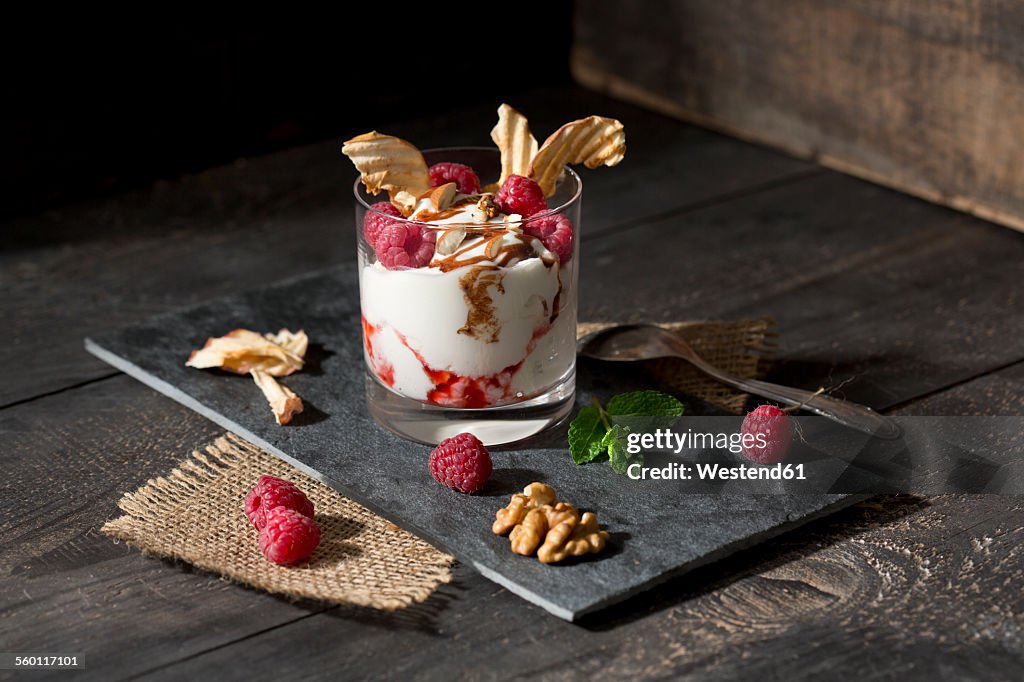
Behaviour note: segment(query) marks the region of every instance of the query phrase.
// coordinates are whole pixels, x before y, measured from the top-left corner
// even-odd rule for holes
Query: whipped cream
[[[426,196],[419,199],[408,219],[438,224],[460,224],[476,226],[490,224],[502,224],[507,218],[502,214],[489,218],[484,209],[478,205],[479,196],[473,195],[457,194],[450,207],[442,211],[437,211],[430,198]]]

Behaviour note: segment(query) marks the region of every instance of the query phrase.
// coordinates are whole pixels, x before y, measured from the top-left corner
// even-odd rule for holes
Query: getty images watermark
[[[787,464],[781,462],[765,465],[740,463],[728,465],[720,462],[670,462],[657,466],[648,466],[636,460],[627,467],[626,474],[632,480],[700,480],[704,481],[755,480],[806,480],[805,463]],[[698,451],[717,450],[737,455],[767,450],[769,446],[768,438],[765,433],[717,432],[696,432],[691,429],[681,432],[663,428],[650,432],[627,434],[627,453],[634,456],[647,451],[656,451],[678,455],[686,451]]]
[[[818,416],[789,416],[793,438],[786,449],[773,449],[772,436],[742,429],[742,417],[689,415],[680,418],[673,429],[642,419],[616,419],[628,432],[624,441],[628,464],[623,481],[632,485],[667,486],[680,493],[717,494],[861,494],[908,493],[912,494],[979,493],[1024,495],[1024,417],[892,417],[901,429],[901,437],[881,440]]]

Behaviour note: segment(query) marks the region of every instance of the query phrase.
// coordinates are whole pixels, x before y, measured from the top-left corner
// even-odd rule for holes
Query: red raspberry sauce
[[[428,365],[420,353],[411,347],[406,338],[396,332],[399,339],[419,361],[425,373],[435,386],[427,394],[427,402],[441,406],[475,409],[484,408],[509,401],[514,397],[511,391],[512,380],[523,364],[522,360],[492,375],[477,377],[468,377],[444,370],[437,370]],[[362,316],[364,343],[374,371],[380,380],[390,387],[394,387],[394,369],[391,364],[375,356],[373,348],[373,338],[382,328],[371,324]],[[524,360],[533,351],[538,341],[550,330],[550,325],[545,325],[535,330],[524,354]]]
[[[367,353],[371,361],[371,365],[379,379],[389,387],[394,387],[394,369],[392,365],[381,358],[379,359],[375,357],[372,340],[378,329],[369,324],[363,315],[362,324],[364,341]]]

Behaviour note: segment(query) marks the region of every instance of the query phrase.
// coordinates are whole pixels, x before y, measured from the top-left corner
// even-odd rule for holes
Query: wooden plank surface
[[[123,376],[69,389],[75,381],[101,378],[78,360],[80,334],[261,281],[264,270],[286,275],[350,253],[345,242],[330,257],[275,236],[285,226],[303,239],[326,238],[347,218],[348,207],[314,201],[331,189],[306,149],[166,186],[136,197],[133,210],[80,209],[21,225],[12,249],[0,254],[6,310],[19,324],[20,353],[4,356],[16,379],[12,396],[23,403],[0,411],[5,471],[2,530],[6,556],[0,563],[0,640],[4,647],[78,648],[89,656],[88,679],[242,677],[247,670],[278,671],[285,658],[306,677],[511,677],[529,674],[560,678],[811,678],[854,671],[864,677],[1006,678],[1024,666],[1020,545],[1024,537],[1024,512],[1019,501],[995,497],[883,498],[704,570],[698,591],[673,583],[577,627],[555,620],[460,565],[455,580],[421,606],[392,615],[290,603],[113,545],[97,532],[121,493],[166,470],[215,433],[210,424]],[[704,188],[703,197],[676,202],[673,187],[663,184],[640,214],[620,213],[638,191],[609,171],[590,175],[597,196],[586,221],[604,235],[584,240],[581,296],[587,316],[616,315],[632,304],[638,317],[708,317],[772,313],[781,320],[779,380],[812,385],[820,379],[856,379],[842,390],[908,414],[1020,414],[1024,408],[1024,349],[1019,345],[1021,236],[836,174],[817,175],[774,155],[652,116],[631,151],[638,172]],[[609,100],[580,93],[564,98],[581,113],[621,111]],[[55,331],[74,338],[53,343],[46,357],[24,358]],[[272,248],[238,247],[238,238],[255,230]],[[746,179],[723,194],[705,192],[728,177]],[[709,168],[685,168],[703,158]],[[235,228],[218,225],[239,215]],[[671,139],[663,155],[657,140]]]
[[[585,246],[581,258],[581,307],[585,319],[621,319],[625,310],[630,320],[744,317],[767,314],[776,318],[780,335],[773,379],[813,389],[822,386],[881,410],[1024,358],[1024,258],[1024,239],[1019,234],[840,174],[831,173],[717,206],[644,224]],[[593,276],[595,270],[615,276]]]
[[[79,652],[92,679],[118,679],[311,614],[325,607],[318,604],[299,605],[229,583],[185,566],[148,557],[99,533],[104,522],[121,514],[115,505],[122,494],[171,469],[190,452],[222,432],[215,425],[123,375],[0,411],[0,435],[4,456],[4,490],[0,503],[0,528],[4,549],[0,557],[0,638],[4,651]]]
[[[12,324],[7,343],[0,349],[0,361],[11,369],[0,386],[0,406],[111,374],[109,368],[81,350],[81,339],[167,310],[334,264],[355,256],[351,184],[357,175],[333,141],[239,163],[94,205],[79,206],[21,220],[3,230],[0,254],[0,308]],[[515,103],[528,113],[535,110],[534,129],[549,132],[565,121],[599,111],[624,120],[629,137],[630,156],[619,169],[585,173],[584,237],[625,228],[636,218],[683,211],[817,173],[808,165],[580,90],[556,93],[542,92],[523,96]],[[404,136],[423,147],[466,144],[488,145],[497,103],[440,117],[386,125],[369,120],[365,124]]]
[[[23,494],[4,498],[2,511],[20,531],[7,548],[0,594],[0,639],[6,646],[62,649],[72,645],[89,654],[89,678],[111,680],[150,672],[157,680],[216,675],[234,680],[245,669],[275,670],[283,650],[300,660],[309,678],[468,675],[490,670],[494,679],[541,673],[569,678],[594,677],[662,678],[688,674],[721,679],[768,674],[802,678],[854,664],[874,672],[936,673],[977,678],[1011,669],[1024,661],[1020,557],[1024,531],[1024,503],[994,496],[897,497],[876,499],[699,572],[695,590],[675,582],[577,627],[555,619],[460,565],[454,580],[422,605],[393,614],[288,603],[113,544],[96,530],[112,514],[120,492],[170,468],[190,447],[197,447],[216,432],[209,423],[123,376],[3,411],[1,436],[16,455],[8,485]],[[992,415],[1024,411],[1024,373],[1019,366],[954,388],[958,397],[992,405]],[[946,398],[939,394],[921,404],[925,414]],[[62,495],[53,496],[53,480],[62,481]]]
[[[789,1],[783,9],[773,3],[642,0],[586,0],[577,4],[572,73],[584,85],[717,129],[780,148],[792,154],[1024,230],[1024,148],[1018,142],[1024,121],[1024,9],[1014,1],[949,0],[939,3],[898,0]]]
[[[365,623],[333,610],[210,652],[142,678],[168,680],[205,674],[229,675],[240,659],[263,670],[274,666],[282,651],[288,650],[311,679],[519,679],[766,679],[881,678],[1001,679],[1024,664],[1020,634],[1022,599],[1016,588],[1023,577],[1019,545],[1024,538],[1024,506],[999,498],[980,496],[921,499],[881,498],[840,513],[826,521],[707,570],[705,589],[688,592],[670,583],[620,615],[580,627],[545,618],[533,607],[519,608],[510,594],[490,587],[463,568],[437,601],[441,607],[425,628]]]

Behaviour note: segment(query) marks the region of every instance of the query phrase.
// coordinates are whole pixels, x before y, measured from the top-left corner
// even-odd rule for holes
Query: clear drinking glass
[[[577,291],[582,186],[578,174],[567,168],[555,194],[547,199],[550,210],[524,220],[520,228],[529,233],[535,225],[551,224],[556,216],[566,217],[574,230],[570,259],[540,258],[522,247],[490,261],[497,251],[484,245],[509,243],[505,228],[465,226],[466,236],[456,256],[463,260],[442,265],[438,256],[426,268],[386,269],[364,233],[364,219],[383,215],[371,205],[388,197],[368,195],[359,179],[355,185],[359,275],[368,407],[378,423],[403,437],[430,444],[468,430],[490,446],[525,439],[564,419],[572,409],[575,386]],[[423,152],[428,166],[443,161],[462,163],[475,169],[485,187],[500,176],[500,154],[493,148],[445,148]],[[435,241],[453,227],[390,217],[404,227],[429,230],[427,241]]]

